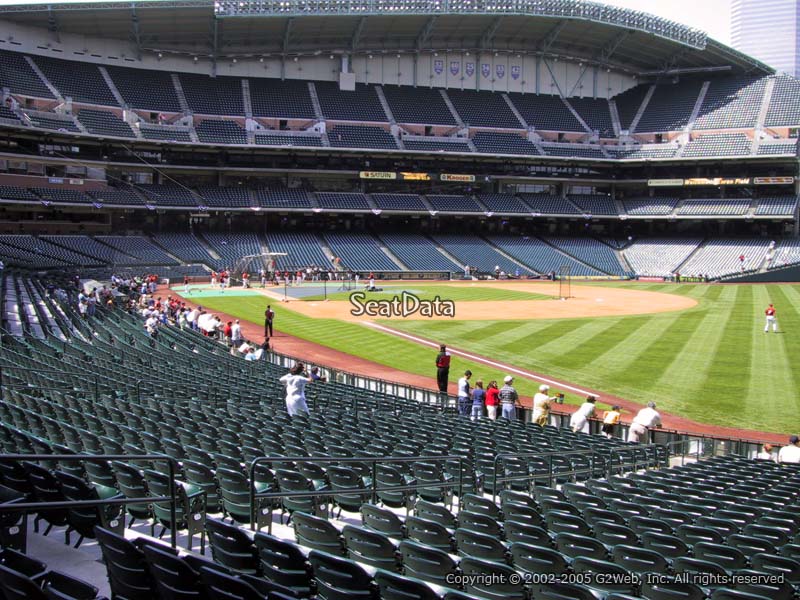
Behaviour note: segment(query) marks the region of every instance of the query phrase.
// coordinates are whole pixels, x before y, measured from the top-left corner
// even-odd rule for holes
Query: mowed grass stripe
[[[790,370],[779,368],[789,360],[786,350],[785,335],[781,333],[775,334],[771,330],[766,334],[762,331],[766,320],[764,311],[770,302],[777,302],[782,308],[781,312],[785,322],[777,321],[783,328],[791,323],[791,311],[788,300],[778,301],[772,297],[778,295],[778,285],[770,291],[763,287],[753,287],[754,298],[751,325],[752,351],[750,355],[750,370],[751,376],[746,396],[754,400],[742,406],[741,417],[750,422],[769,421],[777,417],[779,413],[784,413],[786,391],[794,389],[794,381]],[[768,372],[771,376],[762,376]],[[757,402],[760,397],[764,402]]]
[[[577,349],[584,341],[602,333],[620,321],[617,317],[610,319],[577,319],[558,323],[554,323],[554,327],[548,327],[537,336],[532,336],[531,344],[524,349],[535,357],[537,361],[549,360],[554,362],[567,351]]]
[[[747,395],[751,376],[750,367],[750,355],[752,348],[754,328],[753,318],[754,295],[753,291],[755,286],[736,286],[736,292],[732,307],[717,352],[713,355],[702,397],[687,407],[687,416],[703,422],[718,424],[744,426],[753,425],[740,417],[745,405],[755,400]]]
[[[626,318],[608,320],[607,326],[584,339],[577,347],[571,348],[564,346],[560,355],[554,357],[562,369],[581,369],[591,364],[597,357],[620,343],[637,329],[643,325],[646,319]]]
[[[705,386],[711,364],[711,357],[717,353],[722,340],[723,332],[736,296],[736,288],[731,286],[718,286],[713,288],[706,286],[710,292],[705,295],[706,299],[714,300],[717,304],[712,309],[708,304],[702,311],[703,316],[689,337],[681,353],[677,354],[658,380],[652,391],[660,398],[667,398],[675,411],[681,413],[687,410],[687,404],[700,397],[705,393]],[[682,391],[680,395],[675,394],[676,384],[680,386]]]
[[[763,401],[753,403],[760,411],[755,415],[760,422],[771,423],[784,419],[789,415],[797,415],[800,410],[800,401],[796,392],[800,387],[800,373],[795,369],[786,368],[786,365],[800,365],[800,346],[793,342],[793,337],[800,329],[800,293],[797,286],[783,285],[777,285],[762,289],[754,306],[754,311],[759,313],[756,319],[757,331],[754,335],[753,358],[752,370],[757,375],[750,380],[750,397]],[[763,327],[766,321],[763,312],[769,303],[774,303],[777,310],[777,318],[779,334],[763,333]],[[747,412],[746,417],[751,418]],[[763,372],[765,376],[759,376]]]

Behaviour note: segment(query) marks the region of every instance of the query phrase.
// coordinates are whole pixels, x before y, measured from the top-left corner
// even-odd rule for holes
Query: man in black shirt
[[[265,312],[265,316],[264,333],[265,337],[273,337],[273,322],[275,313],[271,310],[271,305],[268,305]]]

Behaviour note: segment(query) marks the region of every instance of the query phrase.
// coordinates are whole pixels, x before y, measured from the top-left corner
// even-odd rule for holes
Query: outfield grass
[[[688,295],[698,300],[699,306],[687,311],[640,316],[528,321],[396,322],[394,328],[446,341],[456,347],[481,353],[503,361],[640,402],[655,400],[664,410],[706,423],[789,433],[797,431],[800,402],[796,396],[800,377],[800,349],[792,339],[800,330],[800,285],[640,285],[636,288]],[[781,334],[763,334],[764,310],[769,302],[776,303]]]
[[[655,400],[663,410],[706,423],[796,434],[800,407],[797,392],[800,381],[800,347],[792,340],[800,331],[800,285],[702,285],[636,284],[635,288],[689,295],[700,302],[694,309],[678,312],[622,317],[524,321],[383,321],[393,327],[501,361],[640,402]],[[276,326],[294,335],[409,372],[433,376],[433,350],[357,324],[306,318],[278,305]],[[204,305],[259,323],[263,322],[264,298],[204,298]],[[782,334],[763,334],[764,310],[769,302],[775,302]],[[502,375],[455,357],[452,374],[467,368],[484,378]],[[518,380],[520,392],[529,396],[537,384]],[[626,285],[618,282],[593,285]]]
[[[441,298],[456,301],[503,301],[552,299],[552,295],[547,295],[523,291],[492,288],[484,285],[468,286],[450,286],[421,284],[417,282],[412,282],[402,285],[382,285],[383,292],[370,292],[367,299],[374,300],[392,299],[404,290],[411,292],[421,299],[432,300],[437,296]],[[330,300],[348,300],[353,291],[328,293],[326,297]],[[319,301],[325,297],[321,294],[302,298],[307,301]],[[359,284],[358,291],[363,291],[364,287]]]

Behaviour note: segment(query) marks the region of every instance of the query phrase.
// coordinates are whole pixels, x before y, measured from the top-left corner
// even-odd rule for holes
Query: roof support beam
[[[602,48],[599,54],[599,62],[602,64],[607,64],[610,59],[622,43],[630,37],[635,32],[632,30],[625,30],[618,35]]]
[[[295,18],[291,17],[287,19],[283,35],[282,51],[285,57],[287,55],[289,50],[290,44],[290,38],[294,19]]]
[[[136,11],[136,6],[135,2],[131,2],[131,16],[132,38],[136,46],[137,59],[141,59],[141,52],[142,48],[141,41],[141,33],[139,21]]]
[[[551,47],[556,40],[561,31],[568,25],[568,21],[564,19],[558,21],[554,27],[542,38],[537,48],[539,52],[546,53]]]
[[[663,70],[665,71],[673,69],[677,65],[679,60],[689,53],[688,49],[683,48],[668,58],[663,64]]]
[[[48,5],[48,30],[53,33],[55,38],[56,42],[60,43],[60,34],[58,22],[52,8],[52,5]]]
[[[438,16],[434,15],[429,18],[428,19],[420,32],[417,37],[415,45],[416,50],[420,51],[424,45],[429,40],[437,21],[438,21]]]
[[[490,49],[497,31],[503,20],[503,16],[497,16],[485,30],[482,35],[478,46],[482,49]]]
[[[217,70],[217,56],[219,45],[219,22],[216,17],[212,17],[212,45],[211,52],[212,74],[214,76],[216,76]]]
[[[356,27],[352,36],[350,46],[353,53],[356,51],[362,33],[367,19],[367,17],[361,17],[358,21]]]

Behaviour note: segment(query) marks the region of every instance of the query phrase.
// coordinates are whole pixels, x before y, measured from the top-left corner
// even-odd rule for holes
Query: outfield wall
[[[769,283],[792,282],[790,283],[800,282],[800,266],[796,265],[777,269],[770,270],[762,273],[753,273],[741,276],[729,278],[724,280],[725,283]]]

